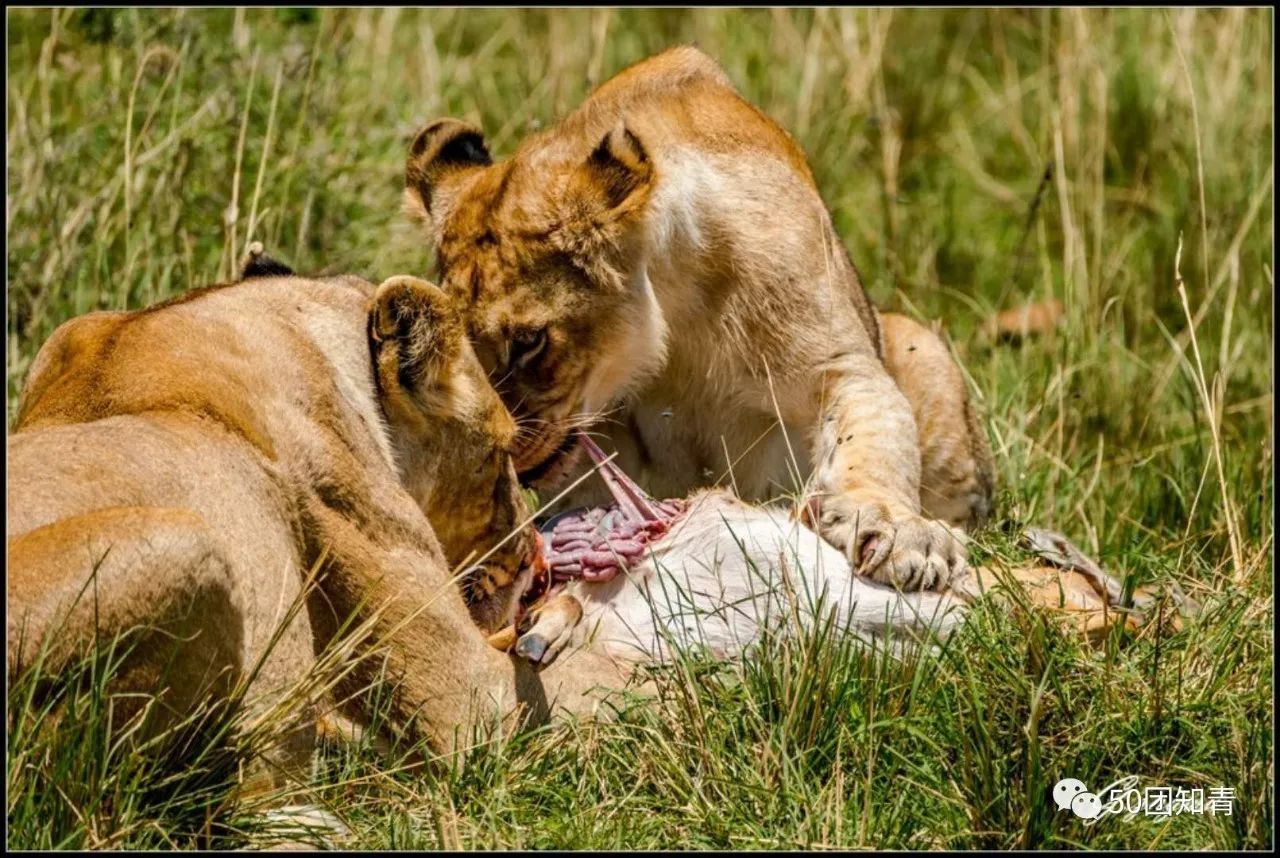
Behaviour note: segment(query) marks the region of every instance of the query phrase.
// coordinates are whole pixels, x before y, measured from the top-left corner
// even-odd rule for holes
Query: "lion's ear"
[[[443,192],[450,181],[468,172],[493,164],[481,131],[472,125],[457,119],[441,119],[431,122],[419,131],[412,143],[406,164],[406,201],[412,214],[427,223],[439,219],[445,206]]]
[[[601,281],[618,282],[642,236],[642,217],[654,183],[654,168],[641,141],[623,122],[619,122],[594,148],[579,168],[573,171],[560,197],[561,225],[553,234],[553,239]]]
[[[369,332],[379,384],[389,416],[436,414],[452,409],[459,394],[460,373],[456,372],[457,363],[466,344],[462,323],[445,293],[433,284],[410,276],[396,276],[385,281],[376,289],[370,313]]]
[[[580,174],[579,190],[587,195],[593,218],[599,222],[608,222],[641,209],[646,202],[653,178],[653,167],[641,140],[621,121],[607,133],[587,158]]]

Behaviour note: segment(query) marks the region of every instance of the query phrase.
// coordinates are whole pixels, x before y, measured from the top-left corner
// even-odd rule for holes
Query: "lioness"
[[[363,660],[340,688],[340,697],[360,689],[384,667],[395,681],[391,718],[403,732],[444,751],[477,720],[514,713],[520,700],[545,711],[545,688],[526,666],[488,647],[484,634],[509,622],[539,548],[509,455],[516,426],[489,383],[442,291],[422,280],[396,276],[377,286],[355,277],[307,278],[282,274],[206,289],[136,312],[95,312],[62,325],[43,346],[31,367],[7,450],[7,667],[12,678],[43,651],[44,671],[55,673],[94,641],[138,625],[151,629],[119,674],[120,690],[158,691],[169,710],[180,715],[206,696],[226,693],[256,669],[250,695],[265,707],[299,681],[349,617],[367,625],[381,657]],[[296,713],[298,733],[274,759],[288,773],[309,755],[316,714],[303,706]],[[468,565],[460,589],[449,581],[453,564]]]
[[[598,428],[622,465],[657,497],[681,497],[712,482],[727,482],[748,502],[773,497],[805,481],[820,500],[819,531],[873,579],[911,589],[941,589],[966,563],[960,529],[982,522],[991,508],[992,470],[985,436],[971,412],[962,376],[939,336],[907,318],[876,313],[830,220],[801,149],[778,125],[742,98],[715,62],[688,46],[640,62],[604,84],[560,124],[527,140],[505,162],[493,163],[479,129],[455,119],[432,121],[413,140],[406,168],[406,204],[428,227],[442,286],[468,306],[469,333],[492,379],[526,430],[514,454],[522,479],[538,487],[557,483],[580,461],[574,427],[606,414]],[[589,490],[570,501],[594,506],[604,498]]]

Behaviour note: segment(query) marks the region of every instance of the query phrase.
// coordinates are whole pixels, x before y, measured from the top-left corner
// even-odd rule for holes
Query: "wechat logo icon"
[[[1089,820],[1097,819],[1102,811],[1102,802],[1097,795],[1089,791],[1083,782],[1074,778],[1064,778],[1053,787],[1053,799],[1059,810],[1069,810],[1080,819]]]

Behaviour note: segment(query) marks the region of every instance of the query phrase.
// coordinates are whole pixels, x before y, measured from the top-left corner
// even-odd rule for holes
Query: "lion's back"
[[[782,159],[812,186],[813,177],[802,149],[779,124],[741,96],[719,63],[695,47],[684,44],[630,66],[600,85],[585,102],[547,133],[531,138],[525,145],[529,150],[546,152],[548,159],[577,161],[620,121],[636,134],[661,166],[665,150],[695,148],[712,155]]]

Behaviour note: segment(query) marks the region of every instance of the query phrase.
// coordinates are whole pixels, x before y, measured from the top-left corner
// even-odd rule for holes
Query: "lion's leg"
[[[7,667],[11,677],[39,662],[42,675],[55,676],[127,630],[134,630],[122,641],[126,654],[108,689],[113,696],[114,722],[122,727],[155,697],[144,735],[156,735],[211,703],[227,700],[252,671],[247,610],[242,584],[200,516],[182,508],[118,507],[65,518],[9,540],[9,574],[7,580]],[[300,710],[252,770],[255,782],[250,788],[262,788],[305,771],[314,742],[314,723]],[[293,660],[285,672],[291,677],[307,667],[295,652],[277,656]],[[270,703],[250,698],[249,709],[256,712]]]
[[[870,348],[852,348],[832,356],[817,381],[821,415],[814,440],[814,485],[819,533],[847,556],[855,570],[876,580],[910,590],[942,588],[965,567],[966,551],[962,535],[946,523],[923,515],[920,499],[921,458],[911,404]]]
[[[119,683],[130,690],[155,691],[162,677],[169,682],[164,697],[166,707],[181,713],[205,692],[230,689],[242,670],[243,613],[225,560],[211,542],[201,518],[185,510],[149,508],[112,508],[63,519],[10,540],[7,588],[8,667],[12,671],[30,667],[43,652],[43,670],[52,674],[128,629],[139,628],[145,636],[125,661]],[[182,643],[175,647],[162,647],[163,641],[181,635]]]
[[[889,373],[910,404],[917,429],[921,458],[920,499],[924,514],[967,530],[984,524],[992,509],[994,480],[991,454],[985,431],[974,416],[964,378],[940,334],[906,316],[885,313],[880,317],[884,343],[884,363]]]
[[[404,529],[392,544],[384,544],[337,512],[318,504],[308,507],[307,522],[315,543],[313,550],[324,558],[318,579],[320,588],[311,600],[311,617],[319,641],[331,641],[353,654],[351,668],[334,692],[335,698],[347,701],[343,712],[358,722],[368,720],[375,714],[369,707],[377,700],[386,706],[383,721],[413,745],[421,741],[435,753],[451,753],[471,744],[473,730],[516,727],[527,717],[544,718],[547,710],[535,674],[523,661],[493,649],[470,615],[438,545],[428,533]]]

